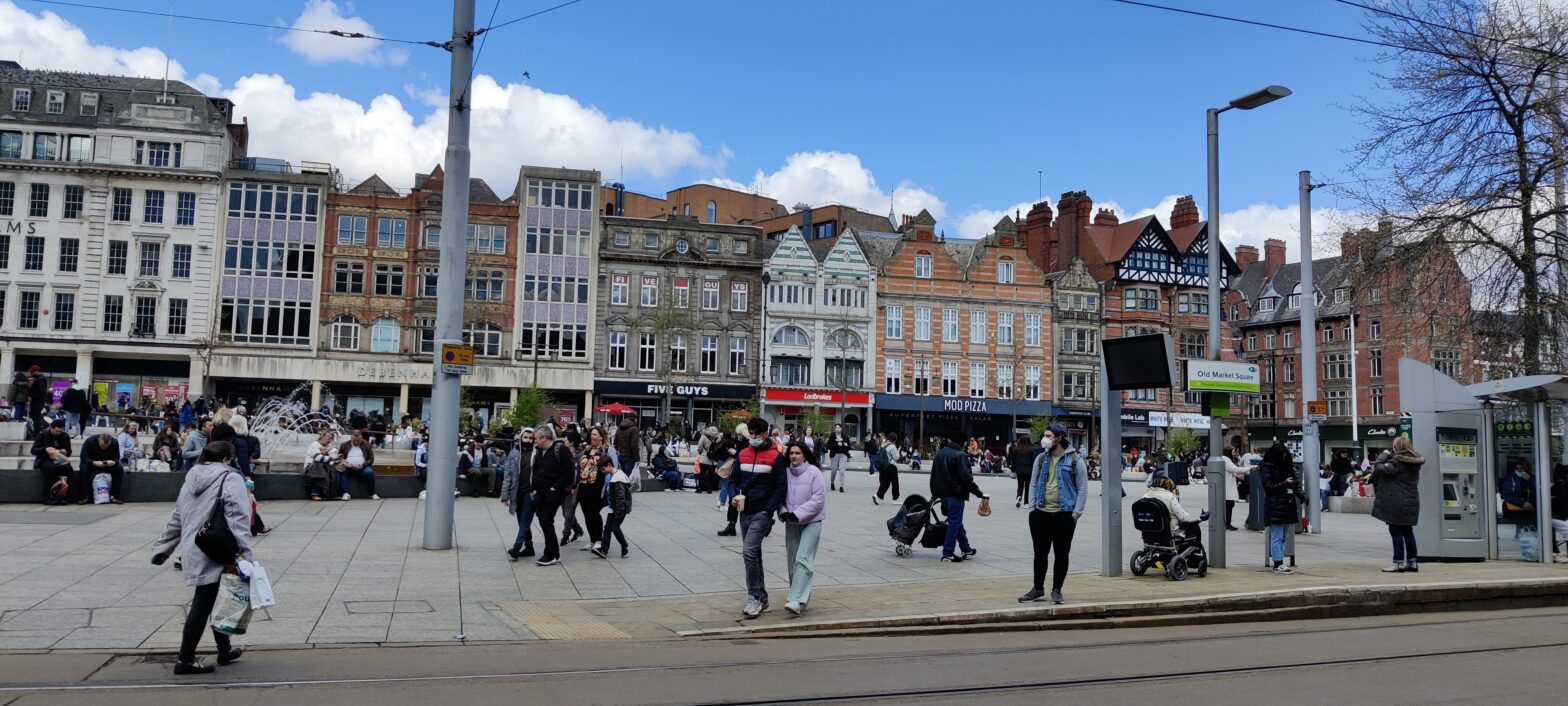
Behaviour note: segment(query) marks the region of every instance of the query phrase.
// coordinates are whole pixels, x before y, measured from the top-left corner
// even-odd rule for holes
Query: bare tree
[[[1377,253],[1400,255],[1396,267],[1412,262],[1442,262],[1449,259],[1417,257],[1414,248],[1446,249],[1471,283],[1475,308],[1514,311],[1520,315],[1524,370],[1530,374],[1562,363],[1553,357],[1552,331],[1563,326],[1563,290],[1554,283],[1564,265],[1563,202],[1553,198],[1554,175],[1561,174],[1564,163],[1561,93],[1556,89],[1568,47],[1568,14],[1539,0],[1387,0],[1369,8],[1367,30],[1380,41],[1398,48],[1381,55],[1379,79],[1400,97],[1385,105],[1364,101],[1352,108],[1365,119],[1369,136],[1354,147],[1353,171],[1367,178],[1341,190],[1391,221],[1394,233]]]

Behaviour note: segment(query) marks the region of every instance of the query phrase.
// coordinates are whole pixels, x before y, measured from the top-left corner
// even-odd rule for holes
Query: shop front
[[[1139,449],[1141,453],[1153,451],[1156,444],[1156,430],[1149,424],[1155,410],[1123,409],[1121,415],[1121,425],[1122,445],[1124,450]]]
[[[936,440],[943,438],[978,439],[986,446],[999,453],[1019,434],[1029,434],[1030,419],[1035,416],[1052,414],[1052,404],[1047,401],[881,394],[876,397],[874,431],[899,433],[901,439],[924,439],[927,451],[936,447]]]
[[[763,390],[762,403],[762,415],[772,423],[787,428],[798,427],[812,410],[818,415],[829,420],[828,424],[842,424],[845,432],[850,438],[860,438],[872,408],[872,394],[865,392],[843,392],[831,390],[818,390],[770,388]],[[816,429],[817,434],[831,433],[831,426],[826,429]]]
[[[747,405],[757,393],[756,386],[695,383],[675,383],[617,380],[596,380],[594,384],[595,408],[618,403],[634,409],[642,427],[661,427],[660,412],[668,397],[670,413],[667,422],[685,431],[718,424],[726,412]],[[594,414],[591,418],[595,423],[599,422],[601,415]]]
[[[1391,447],[1392,441],[1398,434],[1398,426],[1362,426],[1359,431],[1364,441],[1353,440],[1352,429],[1349,425],[1319,425],[1320,457],[1327,464],[1339,453],[1346,453],[1353,462],[1359,464],[1362,459]],[[1248,449],[1265,450],[1276,441],[1282,442],[1299,460],[1304,452],[1304,434],[1300,425],[1290,426],[1256,426],[1247,428]]]
[[[190,360],[187,356],[159,357],[99,350],[78,352],[75,356],[19,353],[14,357],[16,370],[25,371],[36,365],[49,382],[54,403],[59,403],[61,396],[74,380],[83,380],[93,407],[106,407],[113,413],[125,413],[135,410],[161,409],[170,402],[180,404],[190,392]]]
[[[1077,447],[1087,447],[1096,448],[1099,423],[1097,410],[1077,408],[1066,408],[1057,406],[1052,409],[1052,417],[1066,429],[1073,445]]]

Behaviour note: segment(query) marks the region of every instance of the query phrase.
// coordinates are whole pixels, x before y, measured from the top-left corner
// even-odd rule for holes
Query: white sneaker
[[[804,610],[803,604],[793,601],[788,601],[784,606],[786,611],[792,615],[799,616]]]
[[[1294,573],[1293,569],[1286,565],[1282,564],[1275,567],[1271,570],[1275,573],[1282,574],[1290,574]]]
[[[344,501],[348,501],[351,500],[351,496],[347,493],[345,493],[341,496],[340,500]]]
[[[768,610],[767,604],[754,598],[749,598],[743,609],[743,616],[748,619],[755,618],[763,612]]]
[[[372,500],[378,500],[376,501],[382,500],[380,496],[376,494],[372,494],[371,497]]]
[[[421,490],[418,496],[418,499],[422,500],[426,499],[426,495],[427,491],[423,490]]]

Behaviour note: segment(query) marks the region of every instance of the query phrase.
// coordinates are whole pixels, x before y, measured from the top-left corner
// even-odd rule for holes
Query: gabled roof
[[[470,178],[470,192],[469,199],[470,203],[498,204],[502,201],[483,179],[477,178]]]
[[[399,196],[398,192],[387,184],[378,175],[374,174],[350,190],[346,193],[353,195],[395,197]]]
[[[1272,278],[1265,278],[1265,263],[1257,262],[1247,268],[1237,282],[1236,288],[1241,290],[1252,305],[1252,311],[1242,326],[1261,326],[1300,322],[1301,309],[1288,307],[1290,295],[1296,291],[1301,279],[1301,262],[1282,264]],[[1315,289],[1324,294],[1324,301],[1316,307],[1316,316],[1319,320],[1349,316],[1351,303],[1334,304],[1333,291],[1343,285],[1348,273],[1340,257],[1313,259]],[[1257,305],[1259,298],[1272,292],[1281,299],[1272,312],[1259,312]],[[1311,296],[1310,292],[1302,291],[1301,296]]]
[[[1174,229],[1168,231],[1168,235],[1178,252],[1185,253],[1205,230],[1208,222],[1204,221],[1195,224]]]
[[[1154,215],[1149,215],[1113,226],[1091,224],[1086,227],[1090,242],[1094,244],[1104,262],[1110,264],[1118,263],[1124,258],[1151,222],[1155,223],[1160,233],[1164,232]]]
[[[897,250],[903,236],[899,233],[872,231],[854,231],[860,240],[864,252],[868,260],[875,267],[879,268],[887,263]]]

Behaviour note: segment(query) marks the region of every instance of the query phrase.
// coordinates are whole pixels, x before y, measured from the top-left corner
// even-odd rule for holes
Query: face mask
[[[1522,469],[1515,469],[1514,474],[1519,477],[1524,477],[1526,472]]]
[[[1053,446],[1055,442],[1054,438],[1049,435],[1042,437],[1041,443],[1045,448],[1049,448]]]
[[[749,440],[751,446],[755,447],[759,447],[763,445],[767,440],[763,438],[754,438]]]

